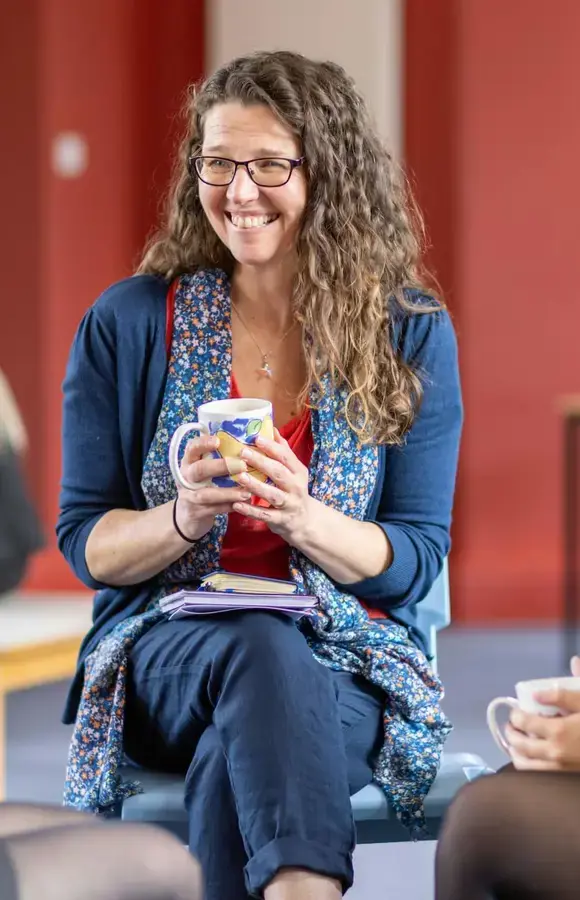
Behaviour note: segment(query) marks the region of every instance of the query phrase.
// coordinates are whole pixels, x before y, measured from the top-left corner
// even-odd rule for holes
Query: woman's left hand
[[[565,715],[552,717],[527,713],[517,709],[512,712],[510,722],[506,728],[506,738],[512,750],[512,758],[517,769],[576,772],[580,771],[580,692],[559,688],[539,693],[534,697],[540,702],[556,706],[562,710]],[[580,662],[576,657],[572,663],[573,675],[580,676]]]
[[[306,532],[314,507],[318,503],[308,493],[308,470],[294,453],[285,439],[275,429],[275,441],[257,438],[256,445],[261,452],[257,452],[249,447],[242,451],[241,457],[250,467],[263,473],[269,478],[271,483],[264,483],[247,473],[239,476],[238,481],[256,497],[267,502],[269,506],[238,502],[233,505],[233,509],[243,516],[265,522],[272,531],[282,536],[286,542],[292,546],[299,546]]]

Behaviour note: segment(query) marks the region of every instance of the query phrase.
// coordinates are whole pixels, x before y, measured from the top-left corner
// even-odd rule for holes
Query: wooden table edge
[[[84,634],[19,645],[0,650],[0,801],[5,798],[6,784],[6,696],[10,692],[29,688],[71,677],[75,671],[79,650]]]

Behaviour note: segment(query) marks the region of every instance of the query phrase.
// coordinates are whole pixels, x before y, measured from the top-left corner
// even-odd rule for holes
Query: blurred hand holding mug
[[[517,699],[513,697],[498,697],[490,702],[487,712],[487,719],[490,730],[499,747],[507,753],[517,769],[551,771],[580,771],[580,659],[576,656],[572,661],[572,676],[523,681],[516,684]],[[509,721],[503,733],[498,724],[496,714],[501,705],[513,708]]]

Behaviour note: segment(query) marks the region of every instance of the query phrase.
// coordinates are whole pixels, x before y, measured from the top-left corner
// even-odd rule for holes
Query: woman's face
[[[287,260],[292,261],[299,229],[307,198],[307,185],[303,167],[294,168],[287,184],[275,187],[263,187],[255,184],[244,167],[238,167],[234,180],[229,186],[215,186],[199,181],[200,201],[211,226],[239,264],[251,266],[278,265]],[[264,105],[246,105],[230,102],[211,107],[205,118],[201,155],[243,161],[265,157],[297,159],[302,155],[299,142],[289,129]],[[213,164],[219,169],[222,164]]]

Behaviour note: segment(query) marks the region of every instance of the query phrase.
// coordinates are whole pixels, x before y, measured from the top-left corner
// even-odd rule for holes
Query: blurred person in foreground
[[[58,536],[61,549],[81,580],[100,591],[65,718],[75,721],[64,800],[73,807],[107,811],[133,788],[118,783],[123,753],[141,765],[185,774],[190,848],[201,863],[208,900],[336,898],[352,884],[353,823],[350,796],[375,779],[413,834],[423,825],[423,799],[436,774],[449,724],[441,709],[442,686],[430,665],[416,610],[440,571],[447,552],[462,413],[454,330],[445,307],[425,292],[421,275],[420,232],[396,165],[379,138],[354,83],[339,66],[280,51],[242,57],[222,67],[193,93],[166,224],[145,252],[138,274],[109,288],[85,315],[74,341],[64,386],[63,476]],[[159,599],[219,569],[292,581],[301,593],[316,595],[320,607],[298,625],[284,615],[255,611],[168,621],[159,609]],[[201,403],[233,396],[271,400],[277,434],[232,460],[207,458],[218,444],[206,435],[189,442],[181,466],[182,477],[194,484],[236,471],[236,487],[176,488],[168,464],[168,443],[179,424],[194,420]]]
[[[25,426],[13,393],[4,373],[0,369],[0,596],[17,588],[23,579],[31,555],[43,546],[43,537],[39,521],[25,483],[21,465],[28,443]]]
[[[0,803],[0,900],[121,900],[201,900],[199,867],[176,839],[156,829],[122,824],[101,825],[97,818],[64,809],[26,804]],[[20,460],[27,447],[26,431],[13,394],[4,375],[0,370],[0,593],[16,588],[22,579],[29,556],[41,546],[41,532],[20,472]]]
[[[55,807],[26,804],[0,803],[0,900],[121,900],[201,900],[199,868],[194,860],[175,839],[155,829],[122,824],[101,825],[96,817]],[[12,590],[20,585],[30,554],[42,546],[42,535],[21,474],[20,461],[27,448],[26,430],[12,391],[4,374],[0,370],[0,593]]]
[[[560,688],[535,695],[539,702],[558,706],[564,713],[560,717],[548,717],[513,709],[505,732],[513,762],[495,775],[485,777],[463,788],[448,811],[437,849],[436,866],[436,900],[576,900],[580,895],[580,692]],[[580,657],[572,660],[572,674],[580,678]]]
[[[47,806],[8,803],[0,805],[0,900],[201,900],[201,882],[198,864],[174,837],[155,828],[122,823],[102,823],[98,818],[73,811]]]

